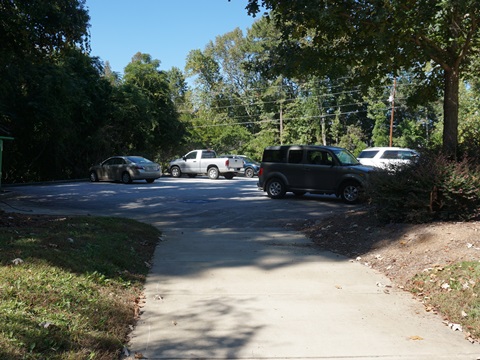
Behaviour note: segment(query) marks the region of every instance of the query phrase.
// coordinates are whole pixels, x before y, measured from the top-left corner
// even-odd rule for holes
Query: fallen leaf
[[[420,340],[424,340],[423,338],[417,335],[413,335],[415,336],[410,336],[409,339],[412,340],[416,341]]]

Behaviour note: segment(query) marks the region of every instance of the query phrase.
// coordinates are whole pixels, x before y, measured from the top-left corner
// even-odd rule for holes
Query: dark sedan
[[[109,158],[97,165],[92,166],[89,170],[90,181],[95,182],[102,180],[107,181],[120,181],[126,184],[130,183],[134,180],[145,180],[149,183],[151,183],[162,176],[162,171],[160,165],[145,158],[138,156],[114,156]]]

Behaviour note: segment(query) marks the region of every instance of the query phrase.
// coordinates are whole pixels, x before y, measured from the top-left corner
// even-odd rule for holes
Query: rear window
[[[287,149],[265,149],[263,155],[262,161],[264,162],[268,162],[285,163],[286,159]]]
[[[372,158],[379,152],[377,151],[363,151],[359,154],[358,158]]]
[[[216,153],[213,151],[203,151],[201,156],[203,159],[210,158],[216,158]]]
[[[147,159],[142,157],[131,156],[126,158],[128,159],[128,160],[134,163],[138,164],[147,163],[151,163],[151,161]],[[120,159],[123,161],[120,163],[124,163],[123,159]]]

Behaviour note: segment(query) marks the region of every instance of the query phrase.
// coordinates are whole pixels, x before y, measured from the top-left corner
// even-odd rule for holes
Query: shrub
[[[396,222],[406,222],[421,223],[436,220],[472,220],[480,215],[480,167],[473,162],[466,159],[458,162],[450,160],[441,155],[423,154],[415,164],[388,169],[384,171],[379,171],[372,174],[371,181],[368,193],[378,217],[383,221]]]

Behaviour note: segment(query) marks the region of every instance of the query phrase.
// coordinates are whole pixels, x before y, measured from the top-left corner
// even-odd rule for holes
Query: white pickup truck
[[[223,176],[227,179],[231,179],[243,168],[244,164],[243,160],[239,158],[217,157],[215,151],[211,150],[192,150],[181,158],[171,161],[169,165],[169,169],[172,176],[177,178],[182,176],[182,174],[187,174],[188,176],[193,178],[199,174],[207,174],[210,179],[218,179],[219,175]]]

